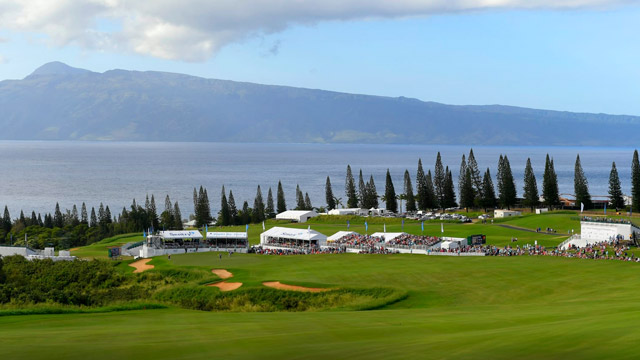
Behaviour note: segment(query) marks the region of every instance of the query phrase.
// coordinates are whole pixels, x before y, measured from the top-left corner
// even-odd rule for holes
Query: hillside
[[[350,94],[327,91],[209,79],[171,73],[116,70],[99,73],[73,68],[58,62],[44,65],[22,80],[8,80],[0,82],[0,139],[9,140],[117,140],[150,141],[281,142],[460,144],[495,145],[611,145],[635,145],[632,138],[624,135],[640,131],[640,117],[574,113],[531,109],[497,105],[483,106],[455,106],[409,99]]]

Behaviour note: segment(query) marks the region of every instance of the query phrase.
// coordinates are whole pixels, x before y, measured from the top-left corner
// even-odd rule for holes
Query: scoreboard
[[[480,245],[486,244],[486,235],[480,234],[476,235],[472,235],[467,237],[467,245],[473,245],[471,246]]]

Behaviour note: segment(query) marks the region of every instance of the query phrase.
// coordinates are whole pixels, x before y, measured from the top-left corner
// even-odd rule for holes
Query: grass
[[[217,312],[190,310],[173,307],[155,310],[54,315],[0,316],[0,335],[4,357],[14,359],[62,358],[95,359],[127,358],[143,359],[198,358],[324,359],[329,358],[403,359],[407,358],[524,359],[557,358],[576,359],[635,358],[640,350],[638,324],[640,312],[635,304],[640,300],[639,264],[614,261],[601,261],[544,257],[496,257],[476,258],[430,257],[422,255],[365,255],[353,254],[296,256],[226,255],[220,259],[217,253],[196,253],[153,258],[154,269],[138,276],[169,275],[176,280],[174,289],[186,289],[205,304],[212,299],[232,299],[236,296],[200,285],[216,277],[209,272],[214,268],[228,269],[234,275],[229,281],[244,283],[238,294],[249,296],[274,296],[285,302],[293,301],[286,293],[264,288],[261,282],[272,281],[314,287],[368,291],[381,288],[397,296],[369,306],[333,299],[335,307],[317,306],[306,312],[252,312],[235,302],[237,312]],[[542,215],[527,215],[494,224],[445,224],[445,236],[464,236],[483,232],[491,244],[507,244],[512,236],[518,236],[520,244],[536,241],[552,246],[565,239],[567,233],[553,236],[508,229],[498,225],[505,224],[528,229],[552,227],[560,231],[578,226],[576,212],[556,212]],[[311,227],[326,234],[346,229],[346,223],[316,223]],[[425,224],[425,234],[440,235],[440,224]],[[404,231],[420,234],[420,224],[406,222]],[[262,226],[252,225],[248,232],[254,244]],[[401,224],[387,223],[387,232],[401,231]],[[352,222],[351,230],[364,233],[364,225]],[[369,233],[382,230],[382,223],[369,225]],[[311,293],[294,299],[318,300]],[[178,304],[165,292],[163,301]],[[307,228],[307,224],[286,224],[291,227]],[[129,271],[124,261],[118,268]],[[376,302],[366,298],[365,305]]]

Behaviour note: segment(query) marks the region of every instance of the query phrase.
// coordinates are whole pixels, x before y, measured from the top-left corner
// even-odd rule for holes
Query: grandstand
[[[207,232],[206,235],[206,241],[205,241],[207,245],[214,248],[219,251],[233,251],[246,252],[249,246],[247,232]]]
[[[580,234],[574,234],[558,246],[561,250],[565,250],[571,247],[583,248],[595,244],[604,243],[615,244],[613,243],[627,242],[636,243],[640,233],[640,227],[628,220],[624,219],[613,218],[593,217],[586,216],[581,218],[581,229]]]
[[[327,242],[327,237],[323,234],[314,230],[308,229],[298,229],[278,227],[274,227],[260,234],[260,246],[265,249],[278,249],[301,250],[310,251],[315,249],[319,250],[321,248],[326,246]]]
[[[203,240],[202,234],[196,230],[188,230],[186,231],[161,231],[156,234],[152,234],[148,235],[144,243],[140,246],[125,250],[126,252],[135,256],[146,258],[163,255],[174,254],[217,251],[247,252],[247,240],[246,233],[207,233],[207,241]],[[215,247],[214,244],[225,245],[228,247]],[[225,234],[223,235],[209,235],[211,234]]]

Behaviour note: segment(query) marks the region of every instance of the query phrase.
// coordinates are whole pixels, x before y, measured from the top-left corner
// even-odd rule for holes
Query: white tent
[[[260,242],[262,246],[267,247],[280,243],[281,244],[289,244],[294,247],[314,245],[321,246],[325,246],[327,241],[327,236],[314,230],[300,229],[277,227],[273,227],[260,234]]]
[[[351,231],[338,231],[338,232],[332,235],[327,238],[327,242],[334,242],[346,236],[358,233]]]
[[[300,223],[304,223],[309,219],[319,215],[315,211],[311,210],[288,210],[276,215],[276,220],[287,220],[294,221]]]
[[[166,240],[167,239],[202,239],[203,237],[201,233],[197,230],[193,230],[179,231],[172,230],[170,231],[160,231],[157,235]]]
[[[400,236],[406,234],[403,232],[387,233],[381,232],[377,232],[375,233],[374,233],[370,236],[375,237],[384,238],[385,242],[388,241],[392,240]]]
[[[443,241],[440,246],[443,249],[455,249],[459,248],[459,243],[456,241]]]

